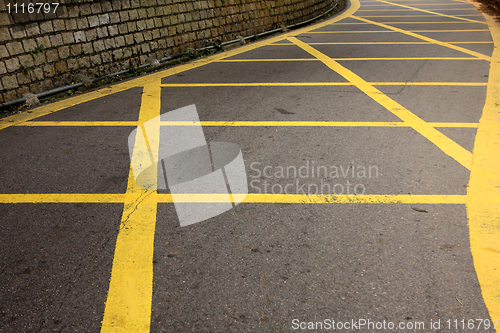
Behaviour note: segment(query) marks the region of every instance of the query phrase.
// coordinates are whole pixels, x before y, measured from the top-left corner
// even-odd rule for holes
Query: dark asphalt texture
[[[357,320],[404,322],[489,318],[478,283],[470,250],[465,204],[241,204],[226,213],[193,225],[181,228],[173,204],[159,203],[156,227],[151,332],[294,332],[292,321]],[[82,203],[0,204],[0,332],[100,332],[115,247],[124,204]],[[410,127],[208,127],[203,127],[207,141],[233,142],[242,148],[249,182],[257,180],[248,192],[256,193],[266,178],[255,171],[266,166],[303,166],[314,161],[316,166],[377,166],[377,177],[347,179],[366,188],[365,194],[465,195],[470,172]],[[135,126],[12,126],[0,131],[0,193],[126,193],[130,163],[127,138]],[[315,121],[396,122],[400,119],[353,86],[323,86],[233,87],[163,87],[161,94],[161,113],[195,103],[201,121]],[[163,84],[197,83],[348,82],[319,61],[227,62],[213,63],[161,79]],[[484,105],[486,86],[440,86],[382,85],[377,88],[427,122],[478,123]],[[489,62],[480,60],[342,60],[338,62],[369,82],[488,82]],[[138,87],[76,105],[32,121],[137,121],[140,111],[142,88]],[[438,57],[473,57],[440,45],[402,44],[384,45],[359,44],[353,45],[311,45],[331,58]],[[306,43],[345,42],[416,42],[421,40],[399,33],[319,33],[331,31],[354,31],[385,30],[374,25],[329,25],[296,37]],[[429,22],[425,24],[393,24],[402,30],[478,29],[478,23],[440,24],[457,20],[445,17],[367,17],[371,15],[422,15],[426,13],[410,11],[359,11],[355,14],[379,22]],[[307,52],[284,41],[224,59],[313,59]],[[419,33],[443,41],[492,41],[488,31],[470,32]],[[436,128],[472,153],[476,128]],[[490,56],[494,44],[455,44]],[[270,183],[284,186],[295,179],[269,179]],[[463,332],[468,330],[426,329],[419,332]],[[361,2],[361,9],[375,9],[377,2]],[[311,177],[300,182],[319,184],[322,177]],[[478,13],[471,4],[459,6],[472,8],[461,15]],[[458,14],[444,5],[440,13]],[[360,23],[348,17],[340,23]],[[344,185],[344,178],[333,180]],[[470,16],[482,22],[482,16]]]

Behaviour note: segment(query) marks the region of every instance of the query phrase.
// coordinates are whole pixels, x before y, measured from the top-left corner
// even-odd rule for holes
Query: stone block
[[[0,45],[0,58],[5,58],[9,57],[9,54],[7,49],[5,45]]]
[[[92,27],[96,27],[100,25],[99,19],[97,15],[93,15],[95,16],[91,16],[87,18],[88,20],[89,26]]]
[[[98,2],[93,2],[91,6],[91,10],[93,14],[98,14],[102,13],[102,8],[100,3]]]
[[[123,36],[119,36],[115,38],[115,43],[116,47],[121,48],[125,46],[125,38]]]
[[[79,57],[78,60],[79,68],[87,68],[91,66],[90,63],[90,57],[86,56],[82,57]]]
[[[67,63],[64,61],[60,61],[55,64],[55,68],[56,72],[57,73],[59,74],[67,72]]]
[[[118,26],[116,25],[111,25],[113,26],[108,26],[107,28],[109,32],[109,35],[112,36],[118,35],[119,31],[118,33]]]
[[[110,1],[105,1],[101,2],[102,11],[105,12],[111,12],[113,9],[112,5]]]
[[[109,36],[108,29],[112,27],[101,27],[96,29],[98,38],[102,38],[107,37]]]
[[[101,25],[105,25],[109,24],[110,20],[109,15],[106,13],[107,14],[103,14],[99,15],[99,21]]]
[[[75,43],[75,41],[74,34],[71,32],[64,32],[63,34],[62,32],[63,43],[66,44],[70,44]]]
[[[52,46],[55,47],[59,46],[63,44],[62,34],[58,34],[56,35],[52,35],[49,37],[51,42]]]
[[[135,38],[136,43],[140,43],[144,41],[144,38],[142,33],[140,31],[139,33],[135,33],[134,36],[134,40]]]
[[[13,26],[9,28],[13,39],[18,39],[26,37],[26,33],[23,26]]]
[[[66,28],[64,20],[60,19],[56,20],[55,20],[52,22],[53,24],[54,31],[62,31]]]
[[[128,28],[126,23],[125,23],[118,25],[118,30],[119,34],[124,35],[128,33]]]
[[[120,14],[116,12],[112,12],[114,13],[109,13],[109,22],[112,24],[116,24],[122,22],[120,16]]]
[[[30,53],[25,55],[23,55],[19,56],[19,61],[21,66],[24,67],[33,67],[34,65],[34,60]]]
[[[134,36],[133,34],[129,34],[125,36],[125,41],[127,45],[131,45],[135,43]]]
[[[22,42],[12,42],[5,45],[8,50],[10,55],[12,56],[23,53],[24,51],[23,47],[21,43]]]
[[[123,23],[129,20],[130,19],[129,16],[129,12],[127,11],[122,11],[119,13],[120,17],[120,21]]]
[[[12,76],[4,76],[2,79],[2,81],[3,89],[7,90],[9,89],[13,89],[19,87],[16,76],[14,75],[10,75]]]
[[[21,68],[20,62],[19,62],[18,58],[10,58],[12,59],[5,60],[5,63],[7,70],[9,73],[14,72],[19,69]]]
[[[104,42],[106,49],[111,49],[116,47],[115,42],[113,38],[109,38],[111,39],[106,39]]]
[[[7,41],[12,39],[10,32],[8,28],[4,27],[5,28],[0,28],[0,41]]]
[[[136,9],[132,9],[134,10],[129,10],[128,13],[131,21],[132,20],[137,20],[138,18],[138,13]]]
[[[58,49],[59,58],[61,59],[65,59],[69,57],[70,55],[70,50],[69,46],[63,46]]]
[[[86,54],[90,54],[94,53],[94,51],[92,43],[88,42],[90,43],[86,43],[82,44],[82,49],[85,55]]]
[[[53,66],[54,65],[48,64],[43,67],[44,75],[46,77],[53,77],[55,74],[55,67]]]
[[[100,40],[93,42],[93,45],[95,52],[99,52],[104,51],[106,47],[105,48],[104,41]]]
[[[140,8],[137,10],[138,16],[141,19],[146,19],[147,17],[147,13],[146,9],[142,8]]]
[[[44,52],[40,52],[42,53],[37,53],[33,55],[34,61],[35,66],[38,66],[47,62],[46,60],[46,56]]]
[[[74,39],[76,43],[78,43],[85,42],[86,40],[85,32],[83,31],[77,31],[73,33],[74,35]]]
[[[30,39],[25,39],[21,42],[23,43],[23,47],[25,52],[29,52],[34,50],[38,47],[37,46],[36,40]]]
[[[139,20],[141,21],[137,21],[137,25],[138,31],[141,31],[146,29],[146,22],[143,20]]]
[[[77,20],[75,19],[67,19],[66,21],[65,19],[65,24],[66,30],[76,30],[78,28],[77,24]]]
[[[77,70],[79,68],[78,61],[79,60],[72,58],[74,59],[68,59],[67,64],[69,70]]]
[[[143,34],[145,40],[147,41],[152,40],[152,35],[151,31],[145,31]]]
[[[50,49],[45,52],[45,54],[47,62],[51,63],[55,62],[59,60],[59,57],[57,49]]]
[[[78,18],[77,21],[77,28],[81,30],[87,29],[89,26],[89,25],[88,21],[86,17],[82,17],[84,18]]]
[[[40,22],[39,25],[40,31],[42,34],[46,34],[54,31],[53,29],[52,22],[50,21],[43,21],[45,22]]]
[[[91,41],[93,41],[97,39],[97,33],[96,29],[94,29],[86,31],[86,40],[90,42]]]
[[[111,3],[112,7],[114,11],[118,11],[122,9],[122,1],[118,0],[112,0]]]

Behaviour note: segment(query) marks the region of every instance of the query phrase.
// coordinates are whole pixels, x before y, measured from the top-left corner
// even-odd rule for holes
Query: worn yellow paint
[[[357,121],[353,122],[345,121],[204,121],[196,122],[174,121],[172,122],[159,122],[163,126],[202,126],[207,127],[211,126],[230,127],[321,127],[411,127],[411,125],[404,122],[363,122]],[[37,121],[32,121],[19,124],[18,126],[38,126],[42,127],[63,126],[71,127],[94,126],[118,126],[133,127],[138,125],[138,122],[128,121]],[[428,123],[431,127],[454,128],[477,128],[478,123],[460,123],[438,122]]]
[[[379,18],[392,17],[404,18],[411,17],[435,17],[435,15],[360,15],[360,17],[375,17]],[[482,15],[480,14],[466,14],[462,15],[455,15],[453,16],[460,17],[480,16],[482,17]]]
[[[471,153],[443,134],[434,128],[417,116],[398,103],[393,100],[357,75],[322,53],[305,43],[291,36],[288,40],[299,46],[305,51],[319,59],[328,67],[355,85],[359,89],[370,97],[409,125],[423,136],[433,143],[444,152],[453,158],[467,169],[470,169],[472,156]]]
[[[87,203],[91,204],[96,203],[124,203],[127,194],[109,194],[77,193],[44,193],[42,194],[0,194],[0,203],[4,204],[33,203]]]
[[[381,57],[377,58],[330,58],[336,61],[381,61],[386,60],[392,61],[415,60],[484,60],[474,57],[394,57]],[[299,61],[318,61],[318,59],[271,59],[226,59],[219,62],[276,62]]]
[[[418,10],[413,8],[412,8],[410,9],[373,9],[359,10],[359,12],[377,12],[381,11],[386,12],[396,12],[401,11]],[[452,11],[469,10],[473,10],[470,8],[456,8],[452,9],[432,9],[435,10],[445,10]],[[427,12],[434,14],[436,14],[436,13],[421,9],[420,11]]]
[[[415,204],[466,204],[466,195],[386,195],[382,194],[362,195],[321,195],[283,194],[262,194],[250,193],[243,202],[248,203],[361,203],[371,203],[390,204],[394,203]],[[58,194],[0,194],[0,203],[6,204],[11,203],[19,204],[20,203],[28,204],[43,203],[118,203],[131,202],[139,197],[134,193],[124,194]],[[176,194],[176,202],[223,202],[227,201],[227,196],[221,196],[214,194],[179,194],[179,201]],[[174,203],[170,194],[156,194],[157,203]]]
[[[474,20],[445,14],[437,12],[419,8],[413,7],[406,5],[396,3],[383,0],[379,0],[380,3],[391,4],[389,5],[397,6],[417,11],[419,11],[439,16],[452,18],[476,23],[480,23],[484,24],[486,22]],[[462,9],[450,9],[446,8],[448,9],[437,9],[438,10],[460,10]],[[463,10],[471,10],[474,8],[465,8]]]
[[[314,42],[312,43],[307,43],[310,45],[432,45],[432,42]],[[471,41],[469,42],[445,42],[451,44],[492,44],[492,41]],[[289,43],[276,43],[272,45],[293,46],[293,44]]]
[[[143,189],[136,185],[131,168],[129,174],[127,189],[120,228],[117,238],[110,283],[101,330],[102,333],[129,332],[149,332],[150,324],[153,276],[153,262],[154,238],[157,208],[157,191]],[[141,131],[137,131],[136,141],[131,160],[131,166],[144,160],[142,156],[152,154],[158,156],[159,142],[159,122],[161,90],[158,81],[144,85],[139,122],[141,126],[146,120],[153,129],[147,137],[144,131],[144,138],[148,144],[149,151],[142,151],[140,143],[143,139]],[[156,184],[157,163],[152,163],[154,169],[149,174],[151,184]],[[155,123],[151,124],[150,119],[157,119]]]
[[[500,43],[500,27],[495,18],[485,14],[495,46],[490,67],[489,80],[485,104],[477,132],[473,152],[473,160],[467,196],[467,211],[469,222],[470,244],[475,268],[485,304],[492,319],[500,319],[500,153],[500,69],[500,53],[497,47]],[[500,325],[495,329],[500,333]]]
[[[372,33],[386,33],[401,32],[393,29],[394,31],[382,30],[378,30],[356,31],[342,30],[334,31],[312,31],[308,33],[315,34],[349,34]],[[440,32],[479,32],[490,31],[487,29],[467,29],[445,30],[400,30],[411,33],[423,32],[427,33]],[[377,24],[381,26],[383,23]],[[395,27],[390,27],[393,28]]]
[[[278,87],[285,86],[350,86],[354,84],[350,82],[284,82],[282,83],[184,83],[162,84],[161,87],[270,87],[274,86]],[[371,85],[390,86],[465,86],[486,86],[487,82],[370,82]]]
[[[442,42],[438,40],[418,34],[417,33],[405,30],[388,25],[381,23],[369,20],[365,18],[354,16],[350,16],[353,18],[365,22],[380,26],[384,28],[392,30],[395,32],[399,32],[407,35],[439,45],[465,53],[481,59],[489,61],[490,57],[480,53],[448,43]]]

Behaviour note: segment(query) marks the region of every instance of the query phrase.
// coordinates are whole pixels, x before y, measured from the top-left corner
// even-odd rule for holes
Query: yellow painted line
[[[486,23],[482,21],[478,21],[470,19],[459,17],[458,17],[437,12],[434,11],[435,9],[432,11],[418,8],[400,4],[383,0],[379,0],[379,2],[392,5],[401,7],[413,10],[427,13],[444,17],[452,18],[471,22],[484,24]],[[462,10],[460,9],[442,9],[447,11],[452,10]],[[467,9],[463,9],[466,10],[477,10],[474,8],[469,8]]]
[[[308,33],[321,34],[346,34],[351,33],[355,34],[360,33],[378,33],[399,32],[394,30],[393,31],[383,30],[374,30],[372,31],[312,31]],[[414,33],[419,33],[426,32],[424,33],[430,32],[428,33],[441,32],[479,32],[490,31],[487,29],[469,29],[463,30],[457,29],[455,30],[404,30],[405,32]],[[385,24],[377,22],[371,24],[376,24],[380,26],[385,25]],[[392,27],[393,28],[397,29],[398,28]]]
[[[339,204],[366,203],[393,204],[393,203],[404,204],[465,204],[466,200],[466,195],[313,195],[291,194],[259,194],[249,193],[242,203],[291,203],[316,204],[339,203]],[[227,202],[227,196],[214,194],[184,194],[179,196],[179,201],[176,194],[176,202],[186,202],[206,203]],[[158,194],[159,203],[171,203],[172,199],[170,194]]]
[[[175,122],[160,122],[160,126],[185,126],[240,127],[330,127],[412,127],[408,123],[400,122],[365,122],[333,121],[203,121],[197,122],[177,121]],[[71,127],[92,126],[125,126],[130,127],[138,126],[139,122],[125,121],[102,122],[100,121],[33,121],[20,124],[17,126],[38,126],[42,127],[63,126]],[[433,122],[435,123],[427,123],[433,127],[477,128],[478,123],[467,123]]]
[[[357,12],[377,12],[381,11],[386,12],[392,12],[403,11],[416,10],[424,12],[426,12],[434,14],[440,14],[438,13],[432,12],[428,10],[421,9],[417,9],[413,7],[409,7],[409,9],[372,9],[360,10]],[[470,8],[455,8],[453,9],[432,9],[435,10],[440,10],[453,11],[457,11],[474,10]],[[406,7],[408,6],[401,5],[400,6]]]
[[[384,24],[369,20],[361,17],[351,16],[351,17],[365,22],[370,23],[398,32],[417,38],[423,40],[439,45],[452,49],[468,54],[484,60],[490,61],[490,57],[480,53],[455,45],[448,43],[442,42],[438,40],[401,29]]]
[[[436,15],[361,15],[361,17],[367,17],[386,18],[398,18],[417,17],[436,17]],[[479,16],[482,18],[482,14],[467,14],[465,15],[454,15],[452,16],[460,17]],[[433,22],[428,22],[431,23]]]
[[[474,60],[474,61],[478,60],[482,61],[483,60],[476,57],[380,57],[378,58],[330,58],[336,61],[377,61],[388,60],[392,61],[413,60]],[[286,59],[229,59],[218,61],[221,62],[286,62],[292,60]],[[312,61],[318,61],[318,59],[306,59]],[[428,43],[428,45],[434,45],[429,43]],[[313,45],[312,43],[310,44],[308,45]]]
[[[277,194],[260,194],[250,193],[243,202],[246,203],[371,203],[390,204],[394,203],[419,204],[466,204],[466,195],[392,195],[388,194],[358,195],[327,195]],[[0,203],[5,204],[16,204],[63,203],[123,203],[132,199],[137,199],[138,195],[130,194],[58,194],[0,194]],[[179,201],[176,197],[176,202],[227,202],[227,196],[221,196],[217,194],[179,194]],[[174,203],[170,194],[156,194],[157,203]]]
[[[482,292],[483,298],[490,315],[491,319],[500,319],[500,170],[500,114],[499,110],[500,90],[500,53],[498,49],[500,42],[500,27],[495,17],[484,14],[490,29],[495,46],[490,67],[489,80],[485,104],[477,132],[473,152],[473,160],[467,196],[467,210],[469,221],[469,227],[471,250],[478,279]],[[500,323],[495,330],[500,333]],[[479,6],[478,2],[473,4]]]
[[[175,84],[162,84],[161,87],[174,87],[178,88],[183,87],[262,87],[303,86],[350,86],[354,84],[350,82],[293,82],[289,83],[285,82],[283,83],[193,83],[185,84],[181,83]],[[486,86],[487,82],[415,82],[369,82],[373,85],[379,85],[398,86],[402,85],[417,86]]]
[[[120,229],[117,237],[109,288],[101,330],[102,333],[129,332],[149,332],[150,327],[153,284],[153,249],[158,198],[156,190],[145,190],[136,185],[131,166],[129,174],[128,183]],[[143,162],[142,155],[148,153],[155,155],[157,160],[159,145],[159,124],[161,89],[157,80],[145,85],[143,94],[139,119],[140,124],[156,117],[157,121],[157,128],[145,139],[149,144],[150,152],[139,151],[143,137],[141,131],[137,131],[136,142],[132,156],[131,164]],[[149,174],[151,184],[157,184],[157,163],[153,163],[153,171]]]
[[[328,67],[349,81],[355,84],[355,86],[399,118],[410,125],[415,130],[434,144],[449,156],[453,158],[467,169],[471,169],[471,162],[472,158],[471,153],[443,134],[434,128],[417,116],[395,101],[391,99],[373,86],[351,71],[309,45],[293,37],[287,39],[294,43],[305,51],[319,59]]]
[[[485,22],[472,22],[452,21],[439,21],[433,22],[435,21],[429,22],[416,22],[403,21],[399,22],[381,22],[379,23],[394,24],[431,24],[429,23],[436,24],[465,24],[484,23],[485,25]],[[349,22],[347,23],[337,23],[332,26],[351,25],[369,25],[369,23],[361,23]]]
[[[127,194],[77,194],[71,193],[67,194],[55,193],[46,193],[44,194],[0,194],[0,203],[4,204],[11,203],[9,204],[30,203],[87,203],[91,204],[100,203],[124,203]]]
[[[312,45],[432,45],[432,43],[423,41],[421,42],[320,42],[306,43]],[[492,44],[492,41],[471,41],[469,42],[445,42],[451,44]],[[289,46],[294,46],[293,44],[287,43],[276,43],[272,45]]]

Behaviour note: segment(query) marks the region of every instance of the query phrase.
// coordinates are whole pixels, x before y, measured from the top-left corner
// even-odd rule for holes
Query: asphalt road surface
[[[487,172],[478,167],[494,163],[490,139],[499,138],[486,115],[493,73],[494,30],[472,3],[456,0],[355,1],[337,16],[305,28],[285,33],[176,67],[46,105],[0,121],[0,332],[255,332],[334,331],[385,332],[491,332],[500,315],[500,258],[498,204],[497,167]],[[200,127],[207,142],[230,142],[241,148],[249,193],[241,203],[211,218],[181,227],[180,208],[208,210],[225,201],[214,195],[175,197],[173,187],[161,188],[161,165],[152,164],[157,172],[150,175],[158,188],[142,189],[132,167],[142,144],[156,157],[164,132],[180,151]],[[200,121],[156,122],[160,115],[194,104]],[[149,123],[154,125],[148,142],[132,131]]]

